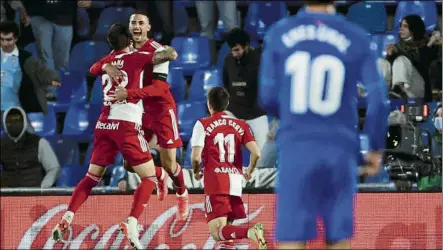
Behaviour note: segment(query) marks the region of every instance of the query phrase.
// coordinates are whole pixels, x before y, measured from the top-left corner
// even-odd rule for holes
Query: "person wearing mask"
[[[12,107],[17,106],[21,107],[26,113],[35,112],[40,112],[47,113],[47,103],[45,95],[46,90],[46,86],[50,85],[55,86],[60,86],[60,79],[57,72],[47,67],[46,64],[34,57],[28,52],[17,47],[16,43],[19,35],[19,30],[17,24],[11,20],[0,23],[1,65],[1,97],[0,108],[2,113]],[[29,126],[30,130],[33,127]]]
[[[441,51],[441,46],[435,46],[441,41],[441,37],[436,31],[430,39],[426,39],[426,31],[425,24],[419,15],[408,15],[402,19],[399,34],[399,41],[395,44],[388,45],[386,50],[387,54],[386,61],[381,60],[379,63],[383,73],[392,72],[392,83],[391,90],[404,98],[423,98],[427,101],[432,101],[432,92],[431,85],[429,81],[429,68],[432,61],[437,59],[439,48]],[[384,78],[391,78],[386,76]]]
[[[259,106],[257,98],[258,90],[258,75],[260,64],[261,53],[250,46],[250,37],[246,32],[238,28],[234,28],[227,35],[227,42],[230,49],[231,53],[226,56],[223,66],[223,83],[225,88],[229,93],[230,97],[228,110],[233,116],[246,121],[253,131],[256,141],[261,150],[266,140],[269,128],[268,123],[268,119],[264,110]]]
[[[60,165],[54,152],[47,140],[36,135],[26,131],[27,123],[26,115],[23,109],[19,107],[12,107],[5,111],[2,118],[2,122],[5,128],[5,135],[1,138],[0,159],[0,163],[3,167],[1,178],[1,187],[37,187],[48,188],[54,186],[60,173]]]

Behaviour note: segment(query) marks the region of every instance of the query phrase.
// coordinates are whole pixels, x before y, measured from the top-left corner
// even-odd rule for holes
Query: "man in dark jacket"
[[[228,91],[230,95],[228,110],[237,118],[245,120],[251,128],[254,134],[258,146],[262,148],[266,140],[269,128],[268,121],[265,111],[258,105],[257,95],[258,93],[258,74],[260,65],[261,53],[250,46],[250,36],[244,31],[238,28],[233,28],[227,35],[227,42],[232,52],[225,57],[223,68],[223,82],[224,86]]]
[[[4,112],[2,120],[6,135],[1,138],[1,149],[0,163],[3,167],[1,177],[1,187],[41,187],[46,188],[51,187],[55,184],[60,171],[60,166],[53,150],[47,140],[29,132],[26,132],[27,122],[26,116],[24,110],[18,107],[12,107]]]
[[[47,85],[60,86],[60,79],[57,72],[48,68],[46,64],[34,57],[27,51],[17,48],[16,43],[18,39],[18,27],[12,20],[0,23],[1,59],[1,103],[0,108],[2,113],[9,108],[16,106],[22,107],[26,113],[35,112],[47,112],[46,89]]]

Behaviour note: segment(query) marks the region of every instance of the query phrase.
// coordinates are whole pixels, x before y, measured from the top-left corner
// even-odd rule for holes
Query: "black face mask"
[[[20,115],[15,114],[13,115],[8,115],[8,116],[5,123],[6,123],[6,130],[9,134],[12,137],[16,138],[22,133],[24,126],[24,122],[23,117],[20,113]]]

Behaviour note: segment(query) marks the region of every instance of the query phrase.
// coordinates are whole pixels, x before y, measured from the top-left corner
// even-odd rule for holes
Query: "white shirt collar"
[[[19,55],[19,51],[16,45],[14,49],[11,53],[8,53],[4,52],[1,48],[1,52],[4,53],[5,56],[9,56],[13,55],[18,57]]]

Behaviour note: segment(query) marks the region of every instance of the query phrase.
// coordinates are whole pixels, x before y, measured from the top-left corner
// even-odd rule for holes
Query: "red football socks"
[[[248,228],[244,228],[236,226],[230,225],[225,225],[219,229],[219,236],[220,240],[225,241],[225,240],[242,239],[247,238]]]
[[[141,182],[137,188],[134,194],[134,198],[131,209],[130,216],[134,217],[134,218],[138,219],[142,213],[144,209],[144,208],[148,202],[151,195],[156,185],[157,181],[157,177],[153,176],[148,177],[142,178]]]
[[[162,167],[157,167],[156,165],[155,170],[155,175],[159,181],[160,180],[161,180],[162,175],[163,171],[164,171]]]
[[[181,166],[177,163],[175,172],[174,174],[170,176],[172,180],[176,190],[176,194],[181,195],[186,191],[186,187],[184,181],[183,172]]]
[[[100,181],[101,178],[88,172],[84,178],[78,183],[73,192],[71,198],[69,205],[67,210],[72,212],[75,213],[87,199],[91,192],[92,188],[96,186]]]

